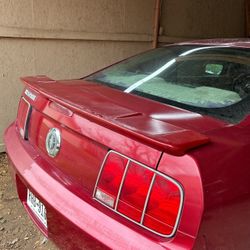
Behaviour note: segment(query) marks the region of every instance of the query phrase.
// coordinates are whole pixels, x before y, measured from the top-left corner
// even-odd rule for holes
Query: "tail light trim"
[[[154,174],[151,181],[148,192],[146,198],[144,205],[144,206],[141,219],[140,224],[143,224],[145,216],[146,211],[150,196],[153,186],[156,176],[156,173],[154,173]]]
[[[117,210],[120,196],[121,194],[122,189],[127,173],[130,161],[128,160],[123,174],[121,182],[119,188],[117,196],[115,205],[114,210]],[[96,186],[98,183],[97,181]]]
[[[128,157],[120,153],[113,150],[109,150],[105,157],[103,161],[99,172],[97,177],[92,198],[99,203],[111,210],[117,214],[143,228],[157,235],[162,237],[169,238],[173,237],[175,234],[180,221],[181,214],[183,209],[184,197],[184,191],[180,183],[177,182],[177,181],[170,177],[154,169],[147,166]],[[180,204],[175,224],[171,233],[172,234],[162,234],[143,225],[144,220],[148,203],[155,179],[158,175],[173,183],[177,186],[180,192]],[[141,166],[142,167],[147,169],[153,172],[154,174],[152,178],[146,198],[140,222],[138,222],[121,213],[117,210],[119,199],[127,172],[130,162],[132,162]],[[117,196],[116,202],[114,208],[110,207],[100,200],[98,200],[95,196],[96,192],[98,188],[98,183],[105,165],[106,160],[111,153],[116,154],[127,159],[128,161],[125,168]]]
[[[25,119],[24,126],[23,128],[20,128],[20,134],[24,140],[28,140],[28,124],[31,111],[31,104],[23,97],[20,98],[28,105],[28,110],[27,110]],[[19,110],[18,111],[19,113]]]

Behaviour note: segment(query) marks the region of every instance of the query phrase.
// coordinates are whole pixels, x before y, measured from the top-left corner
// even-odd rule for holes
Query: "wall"
[[[1,11],[0,20],[0,85],[1,89],[0,96],[0,152],[4,150],[2,137],[5,127],[15,119],[19,96],[23,87],[18,77],[26,75],[44,74],[56,79],[78,78],[105,66],[151,47],[153,11],[154,0],[147,1],[141,0],[39,0],[0,0],[0,7]]]
[[[180,41],[198,38],[234,37],[245,37],[245,0],[179,0],[162,0],[162,6],[161,25],[163,28],[163,36],[159,37],[161,42],[167,42]]]

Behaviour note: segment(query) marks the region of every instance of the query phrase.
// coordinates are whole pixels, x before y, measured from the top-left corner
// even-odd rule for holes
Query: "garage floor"
[[[48,241],[32,223],[18,199],[14,186],[8,171],[8,164],[7,159],[5,154],[0,154],[0,250],[11,249],[22,249],[27,250],[31,249],[48,250],[53,250],[57,249],[52,243]]]

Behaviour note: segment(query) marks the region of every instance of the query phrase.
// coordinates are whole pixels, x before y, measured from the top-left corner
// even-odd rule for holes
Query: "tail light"
[[[27,101],[22,97],[20,100],[19,105],[17,119],[17,124],[21,135],[23,139],[27,139],[27,129],[28,121],[31,109],[31,107],[28,101]]]
[[[117,199],[120,184],[122,181],[123,174],[128,161],[126,158],[122,158],[118,155],[116,154],[112,154],[106,159],[105,163],[105,167],[101,173],[101,174],[96,192],[96,197],[107,205],[113,208]]]
[[[101,203],[115,212],[142,227],[161,236],[170,237],[175,233],[178,224],[183,202],[183,192],[180,184],[171,178],[160,173],[155,170],[150,168],[127,157],[113,151],[111,151],[107,154],[99,174],[94,192],[94,198]]]

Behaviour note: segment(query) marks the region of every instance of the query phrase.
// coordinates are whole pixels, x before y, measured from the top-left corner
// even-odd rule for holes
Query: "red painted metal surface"
[[[250,115],[241,123],[234,125],[171,106],[159,103],[96,84],[89,84],[81,80],[55,81],[44,76],[24,78],[32,98],[23,92],[23,97],[31,104],[32,112],[28,124],[28,140],[22,139],[18,121],[14,122],[5,132],[5,142],[14,179],[20,199],[32,219],[46,236],[53,240],[63,249],[101,248],[132,249],[214,249],[250,249],[249,235],[250,229],[248,218],[250,218],[250,138]],[[171,238],[163,237],[137,225],[96,201],[93,197],[96,182],[105,157],[110,150],[118,152],[126,157],[147,166],[152,171],[171,178],[180,184],[183,191],[183,202],[176,233]],[[28,207],[26,201],[28,187],[45,205],[47,210],[48,228],[47,230]],[[46,136],[52,127],[61,131],[62,142],[59,154],[53,158],[48,156],[45,145]],[[121,196],[126,204],[132,200],[130,194],[133,181],[130,174],[128,181],[123,184],[128,187],[126,195]],[[240,41],[236,44],[241,47],[249,47],[249,42]],[[205,41],[204,44],[217,44],[223,41]],[[135,202],[135,206],[142,208],[142,204]],[[142,181],[138,175],[135,181]]]
[[[11,165],[15,174],[15,178],[18,179],[17,186],[18,194],[26,209],[27,209],[26,198],[27,187],[44,203],[47,209],[48,227],[48,231],[45,230],[33,214],[28,210],[28,212],[33,220],[47,237],[53,240],[63,249],[81,249],[84,247],[99,247],[103,248],[108,247],[113,248],[126,249],[132,247],[136,249],[147,249],[151,248],[156,249],[181,249],[190,248],[193,243],[193,237],[178,230],[174,238],[168,239],[155,235],[137,226],[94,201],[88,190],[84,188],[84,184],[80,184],[51,164],[40,155],[37,152],[28,142],[22,141],[16,130],[15,124],[12,124],[6,131],[5,136],[5,140],[8,144],[7,151],[12,163]],[[85,171],[85,175],[89,174]]]
[[[129,102],[126,99],[126,95],[120,91],[86,82],[82,80],[66,81],[58,81],[51,83],[47,81],[43,81],[34,77],[21,78],[26,84],[48,98],[61,103],[72,110],[99,124],[110,127],[114,130],[131,137],[136,138],[141,141],[159,149],[163,149],[176,155],[182,155],[191,148],[205,144],[209,141],[207,137],[195,131],[185,129],[153,118],[146,115],[146,112],[137,112],[133,107],[129,108],[124,106]],[[121,98],[125,102],[122,106],[120,102]]]

